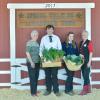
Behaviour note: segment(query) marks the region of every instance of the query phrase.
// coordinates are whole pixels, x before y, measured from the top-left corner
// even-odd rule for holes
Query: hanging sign
[[[75,11],[71,10],[67,11],[68,10],[63,11],[65,10],[51,10],[53,11],[48,10],[48,11],[46,10],[42,11],[44,10],[38,11],[34,11],[30,10],[32,11],[19,10],[19,12],[18,10],[16,14],[17,26],[19,28],[29,28],[38,27],[36,28],[44,27],[48,24],[51,24],[57,27],[83,27],[84,25],[84,18],[85,20],[84,15],[84,11],[82,10]]]

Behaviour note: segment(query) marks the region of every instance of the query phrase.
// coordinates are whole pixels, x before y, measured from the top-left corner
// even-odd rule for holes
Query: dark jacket
[[[75,45],[77,46],[73,47],[72,43],[68,43],[68,46],[65,41],[64,43],[63,41],[62,46],[62,50],[63,50],[65,54],[64,53],[65,56],[70,55],[74,55],[72,54],[77,55],[79,55],[77,44],[75,42]]]
[[[84,62],[87,63],[88,63],[89,59],[89,51],[88,47],[90,40],[87,39],[83,45],[83,41],[80,42],[79,50],[80,54],[84,55]]]

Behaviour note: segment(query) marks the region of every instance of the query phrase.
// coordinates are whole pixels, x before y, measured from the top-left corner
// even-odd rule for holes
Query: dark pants
[[[82,67],[81,68],[82,73],[84,81],[84,85],[89,85],[90,83],[89,75],[90,73],[90,68],[87,67],[87,63],[84,63]]]
[[[58,73],[58,68],[56,67],[54,68],[45,68],[45,73],[46,83],[46,87],[47,91],[51,92],[52,88],[53,85],[53,89],[54,93],[55,93],[59,92],[58,81],[57,75]]]
[[[65,92],[69,92],[73,90],[73,81],[74,71],[67,70],[69,69],[65,66],[65,69],[67,73],[67,78],[65,84]]]
[[[28,69],[29,78],[30,82],[30,86],[31,94],[36,94],[37,90],[38,79],[39,75],[40,63],[36,63],[35,66],[35,68],[32,68],[30,63],[27,63]]]

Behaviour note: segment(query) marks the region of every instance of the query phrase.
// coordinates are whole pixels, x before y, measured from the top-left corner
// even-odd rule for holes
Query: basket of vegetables
[[[68,56],[64,56],[64,58],[63,58],[65,62],[67,68],[71,71],[76,71],[80,70],[81,67],[83,63],[83,60],[81,56],[71,55],[66,55]]]
[[[48,50],[49,49],[44,49],[43,52],[42,65],[43,68],[54,67],[61,67],[61,59],[63,58],[64,52],[61,50],[59,50],[51,48]]]

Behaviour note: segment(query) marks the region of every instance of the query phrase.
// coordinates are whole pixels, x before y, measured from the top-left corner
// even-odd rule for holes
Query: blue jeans
[[[29,62],[27,63],[28,69],[29,78],[30,82],[30,86],[31,94],[36,94],[37,90],[38,79],[39,75],[40,63],[35,63],[35,68],[32,68],[30,63]]]
[[[65,66],[65,69],[67,74],[67,78],[65,84],[65,90],[66,94],[67,92],[71,92],[73,89],[73,83],[74,71],[67,70],[69,69]]]
[[[84,85],[89,85],[90,83],[89,75],[90,73],[90,68],[87,67],[87,63],[84,63],[81,68],[82,73],[84,81]]]

